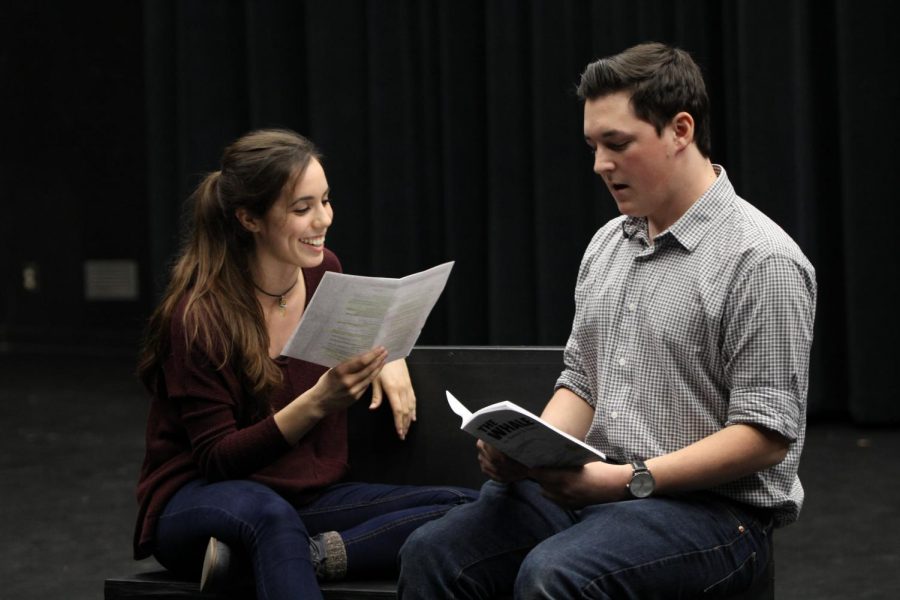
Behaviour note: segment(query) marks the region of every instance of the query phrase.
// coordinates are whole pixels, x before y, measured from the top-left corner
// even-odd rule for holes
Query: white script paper
[[[381,345],[388,350],[387,362],[406,357],[411,351],[429,315],[445,286],[454,263],[450,262],[401,278],[379,278],[326,272],[318,286],[297,328],[280,354],[332,368],[347,359]]]

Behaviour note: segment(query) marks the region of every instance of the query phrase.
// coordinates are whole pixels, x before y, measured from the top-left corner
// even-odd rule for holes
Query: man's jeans
[[[253,570],[259,600],[290,598],[321,598],[309,551],[309,537],[327,531],[339,531],[345,545],[349,577],[395,573],[398,550],[411,531],[427,521],[441,516],[453,506],[473,500],[478,493],[463,488],[406,486],[348,483],[330,486],[313,502],[297,508],[266,486],[245,479],[211,483],[196,481],[188,483],[169,501],[157,524],[155,551],[156,559],[169,570],[198,577],[208,539],[213,535],[248,556]]]
[[[769,553],[770,520],[753,510],[709,494],[651,498],[590,506],[578,511],[567,511],[541,495],[539,486],[530,480],[507,485],[487,481],[478,501],[458,507],[413,533],[401,550],[400,597],[405,600],[484,599],[508,596],[525,599],[626,599],[719,597],[745,590],[764,572]]]

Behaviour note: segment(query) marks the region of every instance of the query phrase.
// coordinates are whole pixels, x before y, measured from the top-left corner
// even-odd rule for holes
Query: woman
[[[140,507],[134,542],[137,559],[153,554],[165,568],[194,577],[203,569],[203,585],[218,575],[216,560],[229,547],[250,560],[259,599],[320,597],[317,580],[394,571],[397,551],[412,529],[475,497],[473,490],[343,483],[347,467],[346,410],[372,385],[372,409],[387,396],[401,440],[415,417],[415,398],[404,361],[385,364],[386,349],[378,347],[330,369],[279,355],[325,271],[340,271],[339,261],[323,244],[333,218],[328,183],[317,152],[308,140],[288,130],[261,130],[242,137],[224,150],[220,171],[209,174],[194,191],[192,228],[176,264],[163,300],[151,318],[138,372],[153,396],[148,420],[146,453],[137,492]]]

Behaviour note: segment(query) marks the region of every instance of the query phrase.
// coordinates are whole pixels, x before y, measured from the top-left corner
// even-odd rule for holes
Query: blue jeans
[[[399,594],[402,599],[483,599],[510,596],[525,599],[629,599],[719,597],[746,589],[763,573],[768,560],[771,523],[763,514],[709,494],[653,498],[595,505],[576,511],[566,510],[541,495],[539,486],[530,480],[507,485],[487,481],[477,502],[455,508],[440,520],[425,525],[410,536],[401,550]]]
[[[478,492],[462,488],[401,486],[374,484],[346,483],[330,486],[313,502],[297,507],[266,486],[251,481],[237,480],[209,483],[199,480],[188,483],[172,497],[158,521],[154,555],[161,564],[172,571],[194,577],[198,577],[209,538],[214,536],[249,558],[259,600],[298,598],[322,598],[309,552],[309,537],[327,531],[339,531],[345,546],[349,577],[396,573],[398,550],[411,532],[423,523],[441,516],[453,506],[474,500]]]

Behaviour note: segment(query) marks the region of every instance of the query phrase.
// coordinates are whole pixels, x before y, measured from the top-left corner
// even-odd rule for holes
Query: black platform
[[[255,591],[248,585],[238,585],[224,593],[210,594],[200,592],[198,583],[181,580],[173,576],[168,571],[160,570],[107,579],[104,585],[104,600],[133,600],[139,598],[145,600],[165,599],[220,600],[247,600],[255,597]],[[394,581],[365,581],[361,582],[340,582],[321,584],[324,600],[354,600],[388,598],[396,598],[396,586]]]

